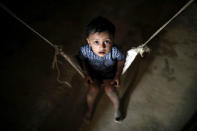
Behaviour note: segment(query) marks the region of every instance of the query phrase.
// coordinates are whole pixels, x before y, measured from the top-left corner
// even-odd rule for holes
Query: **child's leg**
[[[105,91],[106,95],[109,97],[113,104],[114,106],[115,112],[114,116],[115,114],[115,118],[121,117],[120,110],[119,111],[120,106],[120,102],[117,90],[116,89],[113,85],[110,84],[111,80],[105,80],[104,79],[103,84]]]
[[[99,87],[98,83],[95,82],[94,84],[90,84],[89,87],[88,94],[87,92],[87,97],[88,111],[86,115],[87,119],[91,119],[94,108],[95,102],[100,90]]]

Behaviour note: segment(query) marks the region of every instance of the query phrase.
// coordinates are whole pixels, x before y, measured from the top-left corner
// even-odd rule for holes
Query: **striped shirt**
[[[110,52],[106,55],[103,57],[101,57],[95,54],[92,49],[90,45],[89,47],[89,44],[83,45],[85,46],[80,47],[80,58],[84,59],[85,60],[88,67],[89,72],[92,77],[100,77],[109,78],[113,78],[116,72],[116,69],[117,61],[120,61],[125,60],[125,55],[121,52],[120,52],[116,46],[112,46],[112,48]]]

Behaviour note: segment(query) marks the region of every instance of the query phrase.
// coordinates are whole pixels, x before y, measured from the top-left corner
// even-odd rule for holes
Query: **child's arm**
[[[117,64],[117,68],[115,76],[111,83],[112,84],[114,85],[114,83],[116,87],[119,87],[120,83],[120,77],[124,66],[125,60],[121,60],[123,61],[118,61]]]
[[[88,86],[89,86],[89,84],[93,83],[93,81],[90,76],[88,71],[86,63],[87,57],[86,46],[82,46],[81,48],[80,46],[80,50],[78,54],[81,64],[83,73],[84,73],[85,79],[85,85]]]
[[[125,61],[123,59],[122,61],[118,61],[117,64],[117,69],[115,77],[120,77],[121,76],[124,65]]]

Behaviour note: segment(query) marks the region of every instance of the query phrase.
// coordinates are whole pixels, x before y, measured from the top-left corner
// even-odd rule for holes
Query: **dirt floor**
[[[102,95],[96,109],[93,119],[89,125],[82,124],[82,121],[86,108],[85,98],[87,90],[83,85],[82,79],[78,74],[63,58],[59,57],[60,61],[61,77],[62,80],[66,80],[72,85],[71,89],[67,86],[59,84],[56,79],[57,75],[57,71],[52,69],[52,65],[54,49],[41,39],[1,9],[0,10],[1,22],[0,20],[1,44],[1,90],[0,94],[1,106],[1,130],[6,131],[10,130],[17,131],[101,131],[187,131],[195,131],[197,123],[197,65],[197,44],[197,4],[195,2],[179,16],[174,20],[157,36],[148,44],[152,50],[150,54],[146,54],[144,58],[137,57],[129,70],[121,79],[122,84],[119,90],[124,114],[125,118],[121,125],[113,122],[113,106],[105,94]],[[10,0],[3,0],[3,3],[25,21],[53,43],[63,46],[65,53],[71,56],[76,55],[81,45],[85,44],[84,26],[94,17],[100,15],[107,17],[116,25],[117,30],[115,42],[125,50],[125,51],[146,41],[155,31],[178,11],[186,2],[186,0],[167,0],[163,1],[153,0],[119,0],[115,1],[111,0],[107,1],[103,0],[97,1],[90,0],[60,1],[52,1],[54,0],[42,1],[14,2]]]

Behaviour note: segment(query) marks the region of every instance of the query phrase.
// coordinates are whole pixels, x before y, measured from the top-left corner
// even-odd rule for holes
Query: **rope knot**
[[[133,48],[136,52],[136,53],[141,55],[141,57],[143,57],[145,52],[148,53],[150,53],[151,49],[147,46],[142,44],[142,45],[139,46],[135,48]]]
[[[63,55],[64,53],[62,49],[62,46],[58,45],[55,45],[53,46],[55,50],[53,61],[52,64],[52,68],[55,69],[56,67],[57,73],[57,80],[60,84],[64,84],[68,86],[68,87],[72,87],[69,82],[62,80],[60,80],[60,70],[58,64],[58,63],[62,63],[59,61],[58,62],[57,55],[61,54],[59,55]]]

